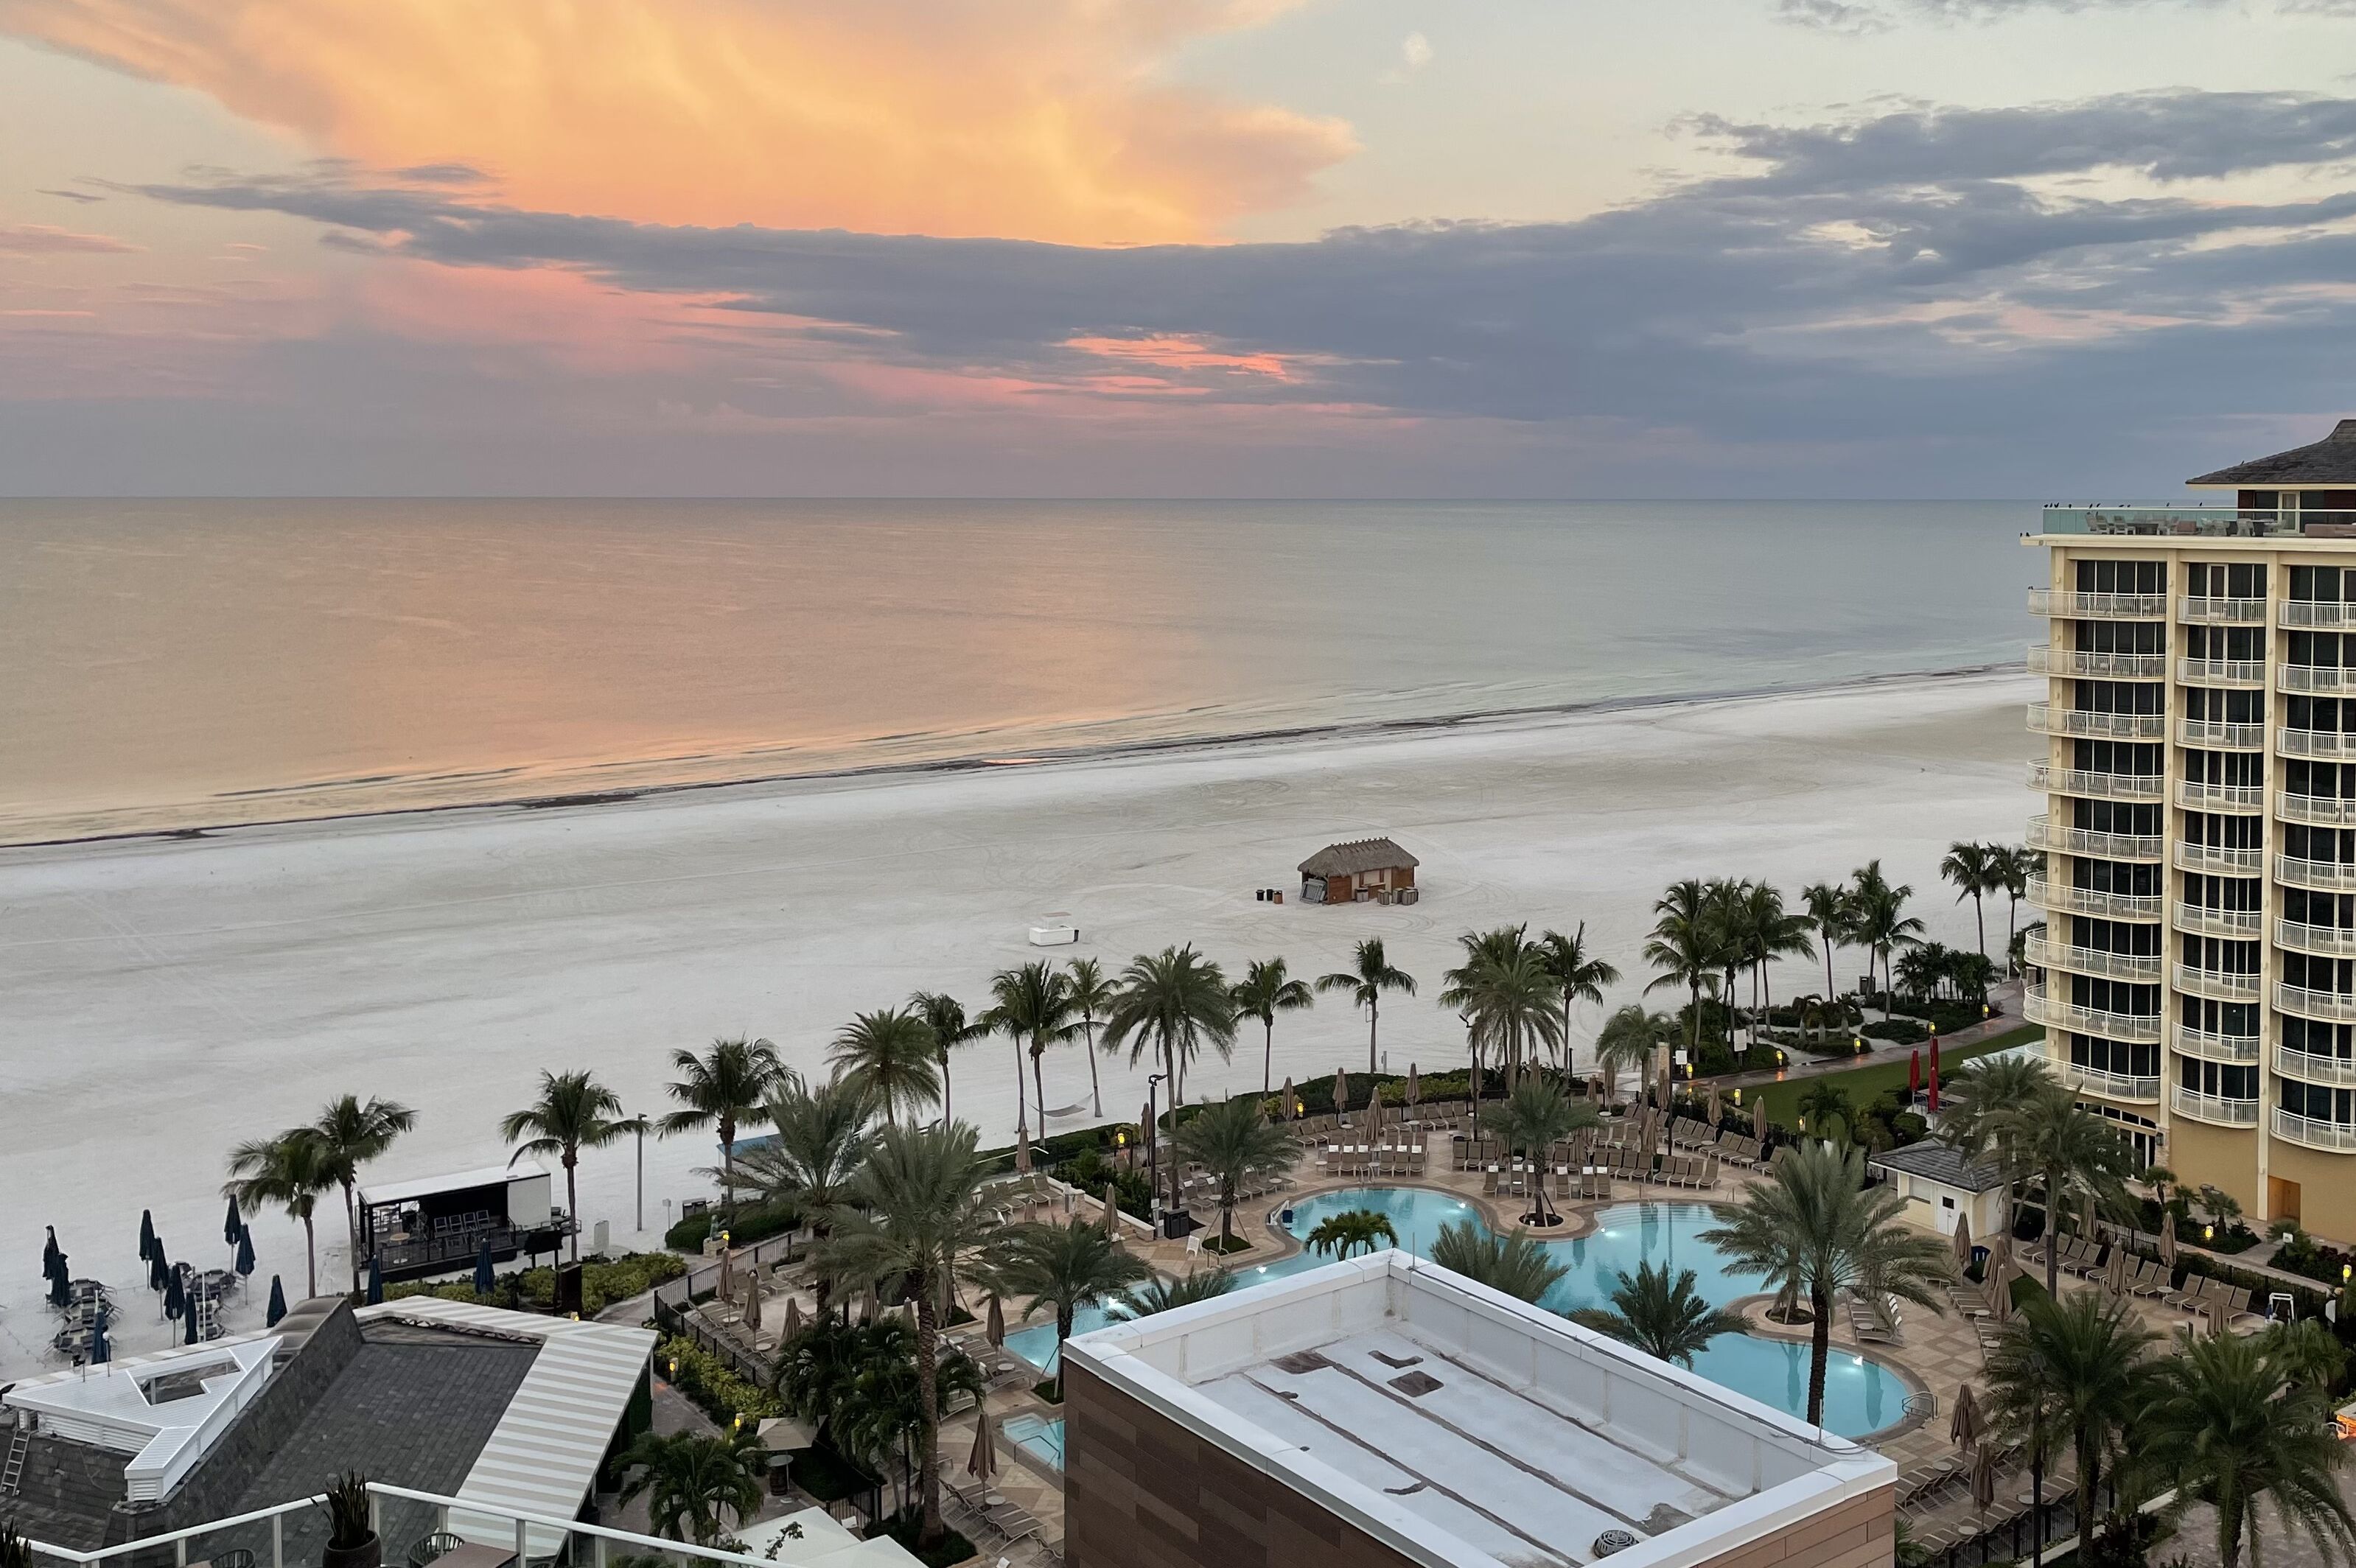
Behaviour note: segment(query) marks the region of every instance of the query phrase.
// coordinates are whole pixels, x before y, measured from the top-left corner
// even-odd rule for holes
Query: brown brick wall
[[[1302,1495],[1102,1381],[1082,1364],[1066,1364],[1065,1559],[1075,1568],[1410,1568],[1410,1560]],[[1713,1568],[1890,1568],[1894,1556],[1892,1495],[1886,1488],[1775,1532],[1713,1562]]]

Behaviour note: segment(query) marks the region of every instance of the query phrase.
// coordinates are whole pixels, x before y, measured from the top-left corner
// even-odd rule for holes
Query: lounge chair
[[[2168,1292],[2161,1298],[2165,1306],[2190,1310],[2196,1310],[2204,1300],[2211,1283],[2211,1275],[2191,1275],[2186,1279],[2183,1288]]]
[[[2163,1299],[2174,1290],[2172,1272],[2164,1264],[2154,1263],[2147,1279],[2130,1286],[2130,1294],[2142,1298]]]

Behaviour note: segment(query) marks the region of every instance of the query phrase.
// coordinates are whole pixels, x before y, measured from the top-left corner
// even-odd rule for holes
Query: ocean
[[[855,769],[1022,760],[1077,751],[1851,681],[2017,661],[2030,629],[2021,600],[2036,564],[2017,545],[2035,509],[2022,502],[1631,503],[210,500],[0,501],[0,843],[628,791]]]

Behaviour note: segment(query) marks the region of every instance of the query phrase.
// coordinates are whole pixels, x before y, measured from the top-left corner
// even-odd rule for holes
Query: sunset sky
[[[1494,496],[2151,496],[2204,467],[2313,439],[2356,400],[2356,0],[2058,4],[2015,0],[0,0],[0,493]]]

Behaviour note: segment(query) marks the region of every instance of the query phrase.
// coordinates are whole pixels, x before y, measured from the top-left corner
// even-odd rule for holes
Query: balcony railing
[[[2356,864],[2314,860],[2280,854],[2276,859],[2276,879],[2285,884],[2312,891],[2356,891]]]
[[[2179,603],[2179,619],[2189,624],[2263,625],[2267,622],[2267,601],[2265,597],[2185,596]]]
[[[2273,1111],[2272,1128],[2275,1136],[2308,1147],[2333,1152],[2356,1151],[2356,1124],[2323,1120],[2297,1115],[2277,1106]]]
[[[2158,1015],[2127,1014],[2076,1006],[2050,997],[2042,988],[2031,987],[2024,990],[2024,1016],[2031,1022],[2127,1043],[2158,1042],[2161,1035],[2161,1020]]]
[[[2255,1099],[2239,1099],[2204,1093],[2177,1085],[2172,1090],[2171,1105],[2175,1113],[2195,1120],[2227,1126],[2254,1126],[2257,1124],[2259,1104]]]
[[[2211,874],[2249,877],[2263,873],[2265,855],[2262,849],[2231,848],[2180,842],[2176,846],[2174,863],[2179,869]]]
[[[2031,590],[2029,594],[2029,611],[2033,615],[2084,619],[2165,620],[2169,602],[2164,594],[2084,592],[2051,590]]]
[[[2070,1088],[2119,1101],[2157,1104],[2160,1097],[2161,1079],[2158,1076],[2134,1076],[2118,1074],[2067,1061],[2057,1063],[2062,1083]]]
[[[2356,604],[2293,599],[2284,601],[2281,605],[2280,624],[2286,627],[2301,628],[2343,628],[2356,625]]]
[[[2188,718],[2179,721],[2179,739],[2181,743],[2195,746],[2210,746],[2244,750],[2264,750],[2267,728],[2262,723],[2254,723],[2191,719]]]
[[[2213,784],[2184,779],[2178,784],[2177,802],[2188,809],[2248,813],[2263,812],[2265,801],[2264,785],[2243,785]]]
[[[2261,1037],[2254,1035],[2226,1035],[2178,1024],[2173,1029],[2172,1039],[2175,1049],[2183,1054],[2203,1060],[2237,1063],[2254,1063],[2261,1059]]]
[[[2356,799],[2293,794],[2286,791],[2277,793],[2276,812],[2285,821],[2308,825],[2333,827],[2356,827]]]
[[[2329,957],[2356,957],[2356,929],[2320,925],[2279,919],[2275,923],[2276,942],[2280,946],[2306,954]]]
[[[2207,998],[2224,1000],[2258,1000],[2264,996],[2262,985],[2258,975],[2217,970],[2179,963],[2174,969],[2175,983],[2179,990]]]
[[[2052,883],[2047,879],[2030,878],[2027,885],[2027,900],[2034,905],[2051,911],[2103,918],[2157,922],[2163,918],[2163,898],[2158,895],[2128,895],[2079,889],[2066,884]]]
[[[2277,743],[2282,754],[2294,757],[2331,759],[2356,756],[2356,736],[2340,731],[2292,728],[2286,726],[2279,731]]]
[[[2321,667],[2285,663],[2279,669],[2279,685],[2286,692],[2333,694],[2356,688],[2350,680],[2349,672],[2339,667]]]
[[[2222,910],[2179,901],[2176,906],[2174,923],[2179,930],[2192,933],[2234,938],[2255,938],[2264,933],[2263,916],[2258,912]]]
[[[2157,983],[2163,977],[2164,961],[2160,956],[2122,954],[2052,943],[2042,935],[2031,935],[2025,944],[2027,963],[2041,968],[2056,968],[2083,975],[2143,983]]]
[[[2027,726],[2031,731],[2058,736],[2154,741],[2166,739],[2166,717],[2159,714],[2123,714],[2062,708],[2048,704],[2029,704],[2027,710]]]
[[[2275,1049],[2274,1062],[2276,1072],[2311,1083],[2330,1086],[2356,1086],[2356,1060],[2343,1057],[2321,1055],[2278,1044]]]
[[[2111,506],[2049,505],[2042,508],[2039,531],[2049,534],[2268,539],[2295,539],[2302,537],[2343,537],[2340,530],[2356,514],[2330,510],[2222,506]]]
[[[2055,767],[2048,762],[2029,763],[2029,788],[2086,798],[2119,801],[2158,801],[2165,798],[2165,780],[2158,774],[2132,774],[2083,771]]]
[[[2167,677],[2168,656],[2158,653],[2136,653],[2056,648],[2042,643],[2029,645],[2027,651],[2027,667],[2029,673],[2071,677],[2158,680]]]
[[[2208,687],[2256,688],[2265,686],[2267,666],[2262,661],[2188,658],[2178,661],[2178,677],[2182,683]]]
[[[2163,840],[2158,835],[2131,835],[2057,826],[2044,816],[2029,818],[2024,839],[2029,848],[2084,856],[2121,859],[2158,861],[2164,858]]]
[[[2311,1019],[2334,1022],[2356,1022],[2356,995],[2314,989],[2278,982],[2275,987],[2275,1005],[2281,1010]]]

